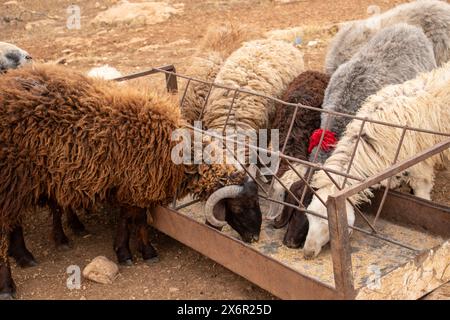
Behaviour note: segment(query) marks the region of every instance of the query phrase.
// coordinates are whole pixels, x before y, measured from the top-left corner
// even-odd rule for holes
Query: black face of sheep
[[[283,211],[279,219],[275,221],[274,227],[280,228],[288,224],[287,230],[283,240],[283,244],[290,248],[297,248],[302,247],[306,239],[309,227],[308,220],[304,212],[299,211],[291,207],[285,206]],[[306,186],[303,181],[297,181],[291,186],[290,191],[299,199],[300,199]],[[308,187],[303,202],[306,208],[311,201],[313,194],[311,190]],[[291,194],[288,192],[285,198],[285,202],[297,206],[300,205]]]
[[[212,226],[219,229],[228,224],[239,234],[244,241],[249,243],[258,241],[262,223],[262,215],[258,199],[258,189],[256,183],[252,181],[248,181],[240,186],[228,186],[220,189],[210,196],[205,206],[207,217],[207,223]]]

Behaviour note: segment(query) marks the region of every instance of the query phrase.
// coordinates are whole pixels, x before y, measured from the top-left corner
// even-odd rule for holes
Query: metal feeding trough
[[[324,248],[318,257],[312,260],[305,260],[300,249],[290,249],[282,245],[284,230],[275,230],[268,221],[264,221],[259,242],[250,245],[242,242],[234,231],[225,227],[221,232],[206,225],[199,201],[188,199],[173,203],[172,207],[158,207],[153,213],[153,227],[190,247],[280,298],[285,299],[418,299],[450,280],[450,208],[408,194],[381,188],[377,190],[371,204],[355,210],[357,220],[350,237],[346,216],[345,202],[350,196],[388,179],[410,167],[450,147],[450,134],[399,126],[387,123],[377,122],[381,125],[397,127],[403,131],[392,166],[380,173],[363,181],[346,173],[335,172],[317,164],[279,154],[292,168],[291,163],[296,162],[325,171],[332,180],[330,173],[360,181],[330,197],[326,203],[331,240],[329,246]],[[182,104],[189,85],[196,82],[209,85],[209,94],[214,87],[225,88],[236,94],[255,94],[291,108],[305,108],[323,112],[327,111],[297,104],[288,103],[241,89],[229,88],[177,74],[173,66],[164,66],[117,79],[123,81],[159,73],[165,74],[167,90],[176,93],[178,81],[186,81],[185,91],[180,95]],[[409,130],[445,136],[444,141],[418,154],[413,158],[397,162],[404,135]],[[259,180],[261,201],[263,212],[270,201],[277,202],[269,197],[269,185],[263,186]],[[334,112],[327,112],[335,116],[356,117]],[[311,176],[299,177],[309,184]],[[361,119],[361,126],[372,120]],[[298,211],[307,211],[305,207],[299,206]],[[233,107],[234,99],[230,106],[230,113]]]

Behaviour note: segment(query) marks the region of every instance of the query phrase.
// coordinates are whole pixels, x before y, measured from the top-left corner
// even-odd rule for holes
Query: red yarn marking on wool
[[[326,130],[325,131],[325,133],[324,138],[321,145],[321,149],[327,152],[337,143],[336,134],[333,132]],[[310,142],[308,150],[310,154],[314,148],[315,147],[319,144],[322,134],[324,131],[323,129],[316,129],[312,134],[310,138]]]

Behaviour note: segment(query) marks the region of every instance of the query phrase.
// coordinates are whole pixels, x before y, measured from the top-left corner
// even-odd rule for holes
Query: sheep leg
[[[53,223],[52,226],[52,237],[56,247],[59,249],[65,250],[69,249],[69,240],[65,234],[62,224],[62,218],[63,210],[53,201],[49,199],[48,203],[52,216]]]
[[[89,234],[82,222],[79,219],[75,211],[71,209],[67,209],[66,211],[67,221],[68,225],[75,235],[80,236],[85,236]]]
[[[0,300],[6,300],[13,299],[15,295],[16,287],[12,278],[10,265],[8,257],[9,237],[9,233],[5,231],[0,231]]]
[[[19,225],[12,230],[10,234],[10,238],[8,254],[15,259],[16,263],[22,268],[37,266],[37,263],[31,252],[26,248],[25,242],[23,234],[23,228]]]
[[[130,222],[130,218],[127,211],[123,208],[121,208],[120,213],[116,234],[114,242],[114,250],[116,254],[119,263],[123,265],[132,265],[132,255],[129,246],[130,231],[129,228]]]
[[[150,243],[149,236],[147,220],[146,209],[136,208],[134,211],[134,223],[136,227],[137,237],[137,247],[139,251],[142,255],[143,259],[146,263],[151,264],[159,261],[156,251]]]

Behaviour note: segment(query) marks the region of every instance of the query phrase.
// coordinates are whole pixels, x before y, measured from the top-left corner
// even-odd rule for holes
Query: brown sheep
[[[309,153],[308,151],[309,139],[314,130],[320,127],[321,119],[321,112],[298,107],[291,133],[287,140],[286,140],[294,113],[295,107],[286,106],[281,103],[277,103],[275,115],[272,121],[272,128],[279,129],[279,136],[281,148],[287,142],[282,152],[286,155],[304,160],[308,160]],[[291,103],[299,103],[310,107],[321,108],[323,101],[326,88],[330,79],[326,74],[314,71],[305,71],[298,76],[290,85],[280,100]],[[279,217],[275,224],[275,228],[280,228],[286,225],[291,219],[292,214],[294,210],[290,208],[285,208],[282,214],[283,206],[279,204],[271,202],[268,217],[272,218]],[[288,189],[299,179],[294,171],[290,169],[286,162],[282,160],[279,168],[276,174]],[[278,181],[274,181],[272,198],[273,197],[281,201],[285,200],[285,189]],[[289,246],[294,246],[292,239],[292,234],[298,234],[292,230],[297,229],[297,227],[289,226],[283,242]],[[304,174],[305,168],[301,165],[295,162],[294,166],[299,173]],[[300,228],[304,228],[304,224],[299,224]]]
[[[4,74],[7,70],[19,68],[32,62],[32,58],[28,52],[10,43],[0,42],[0,74]],[[36,266],[36,262],[32,254],[25,248],[24,243],[22,229],[18,227],[11,232],[9,253],[21,267]],[[42,197],[37,205],[42,206],[48,205],[52,212],[53,222],[52,236],[57,247],[63,248],[68,247],[69,240],[64,233],[61,218],[63,211],[48,200]],[[78,235],[85,235],[87,232],[83,224],[82,224],[73,210],[66,210],[65,209],[69,227]]]
[[[192,192],[202,198],[209,198],[217,189],[230,184],[243,192],[235,193],[233,199],[225,199],[225,219],[239,221],[245,218],[241,211],[235,212],[236,201],[248,201],[249,194],[253,195],[252,185],[241,176],[228,177],[229,167],[221,165],[208,166],[175,164],[171,158],[171,151],[178,142],[171,138],[174,131],[185,126],[177,104],[172,97],[139,92],[135,89],[100,80],[91,79],[61,66],[36,65],[11,72],[0,78],[0,179],[2,183],[0,187],[0,298],[12,298],[15,292],[8,259],[8,246],[11,231],[19,228],[25,214],[33,212],[32,208],[42,196],[53,201],[61,208],[80,209],[89,209],[96,203],[106,201],[118,206],[121,212],[114,246],[119,262],[126,263],[131,260],[128,228],[133,221],[137,228],[138,249],[146,261],[152,261],[158,256],[149,241],[146,220],[146,209],[171,202],[179,188],[179,197]]]
[[[293,80],[281,98],[282,102],[297,103],[308,106],[321,109],[324,97],[324,93],[329,81],[330,77],[323,73],[315,71],[305,71]],[[308,152],[309,138],[314,130],[320,126],[321,118],[320,112],[302,108],[298,108],[291,134],[287,142],[283,154],[304,160],[308,160]],[[272,128],[279,130],[280,145],[284,145],[295,109],[294,107],[286,106],[281,103],[277,103],[275,108],[276,110],[272,122]],[[281,177],[289,168],[286,162],[282,162],[277,173],[277,177]]]

